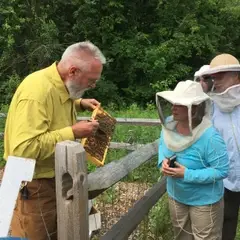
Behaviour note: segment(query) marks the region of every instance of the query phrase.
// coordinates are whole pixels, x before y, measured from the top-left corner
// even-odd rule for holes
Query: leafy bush
[[[129,104],[136,103],[143,106],[154,100],[155,92],[173,87],[179,80],[192,79],[194,71],[204,64],[209,63],[213,56],[220,52],[226,52],[233,53],[236,57],[240,56],[239,38],[240,34],[239,22],[240,18],[239,0],[200,0],[192,1],[188,0],[178,1],[173,0],[165,1],[161,0],[143,1],[107,0],[102,5],[102,1],[96,0],[67,1],[59,0],[36,2],[38,1],[2,0],[0,4],[1,17],[0,26],[0,73],[1,91],[0,102],[10,101],[7,91],[3,89],[7,82],[17,78],[17,83],[30,73],[47,66],[54,61],[59,60],[62,53],[67,46],[77,41],[90,40],[102,49],[107,58],[108,62],[104,69],[102,79],[99,83],[99,87],[88,94],[95,97],[105,104],[113,103],[121,109],[122,103]]]

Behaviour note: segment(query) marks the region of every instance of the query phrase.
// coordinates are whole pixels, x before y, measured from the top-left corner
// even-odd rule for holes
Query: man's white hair
[[[105,57],[98,47],[89,41],[83,41],[85,42],[80,42],[73,44],[66,48],[66,49],[62,55],[62,58],[61,58],[63,61],[68,59],[68,60],[75,57],[76,59],[76,53],[81,52],[79,51],[84,51],[90,53],[94,58],[99,60],[102,64],[104,64],[106,63],[106,59]]]

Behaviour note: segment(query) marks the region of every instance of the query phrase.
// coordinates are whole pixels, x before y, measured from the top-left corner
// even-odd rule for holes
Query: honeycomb
[[[82,139],[82,144],[84,148],[87,153],[87,158],[91,161],[98,166],[100,166],[104,165],[104,163],[108,149],[112,135],[113,135],[116,123],[116,119],[111,116],[105,111],[100,107],[96,109],[93,112],[91,119],[96,120],[98,120],[99,124],[99,127],[94,136]]]

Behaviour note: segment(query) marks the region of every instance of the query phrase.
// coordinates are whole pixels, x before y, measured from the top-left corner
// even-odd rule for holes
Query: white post
[[[16,202],[21,185],[22,181],[32,181],[33,176],[35,167],[35,160],[31,159],[11,156],[9,156],[6,165],[0,188],[0,237],[6,237],[8,234]]]

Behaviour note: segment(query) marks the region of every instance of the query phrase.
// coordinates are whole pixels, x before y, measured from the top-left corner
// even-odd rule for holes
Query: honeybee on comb
[[[99,127],[94,136],[89,137],[82,140],[82,144],[87,154],[88,159],[98,166],[100,165],[104,165],[104,163],[108,149],[112,135],[113,135],[116,123],[116,119],[111,116],[105,111],[100,107],[93,111],[92,118],[90,119],[97,120],[98,120],[99,124]]]

